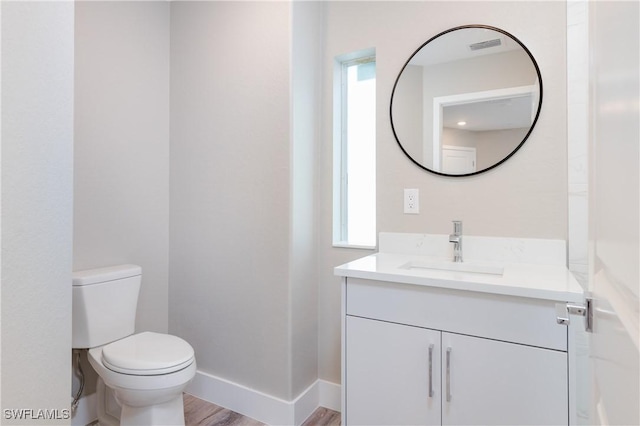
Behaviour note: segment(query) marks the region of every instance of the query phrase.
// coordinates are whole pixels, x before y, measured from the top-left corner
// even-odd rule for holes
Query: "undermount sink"
[[[490,265],[462,262],[439,261],[423,260],[411,261],[400,266],[399,268],[408,270],[421,269],[438,270],[456,272],[483,274],[502,276],[504,271],[503,266]]]

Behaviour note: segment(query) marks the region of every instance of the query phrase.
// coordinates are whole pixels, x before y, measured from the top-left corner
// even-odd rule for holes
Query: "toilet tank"
[[[141,280],[141,267],[136,265],[120,265],[108,267],[73,272],[72,309],[72,348],[91,348],[103,345],[130,335],[134,333],[137,303]]]

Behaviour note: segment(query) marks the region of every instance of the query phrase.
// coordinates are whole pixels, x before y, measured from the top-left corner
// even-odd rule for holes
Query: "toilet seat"
[[[102,361],[105,367],[114,372],[131,375],[144,376],[160,375],[169,374],[184,369],[194,362],[194,350],[187,342],[176,336],[151,332],[135,334],[109,344],[102,348]]]

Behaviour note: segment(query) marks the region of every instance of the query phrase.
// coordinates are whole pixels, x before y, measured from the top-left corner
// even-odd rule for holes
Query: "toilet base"
[[[144,407],[137,407],[122,405],[122,409],[120,423],[121,426],[160,425],[166,425],[185,426],[183,407],[183,397],[181,393],[178,397],[163,403]]]
[[[106,385],[101,377],[98,377],[97,388],[98,408],[97,406],[99,426],[146,426],[154,425],[179,426],[185,426],[183,397],[182,392],[172,399],[158,404],[143,406],[132,406],[125,404],[118,400],[113,390]]]
[[[120,426],[121,406],[116,399],[113,390],[109,389],[104,383],[104,382],[100,376],[98,378],[96,387],[97,403],[98,426]]]

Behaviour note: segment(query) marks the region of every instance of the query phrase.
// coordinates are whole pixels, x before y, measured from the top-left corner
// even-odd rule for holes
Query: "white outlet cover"
[[[416,187],[411,189],[404,189],[404,214],[419,214],[419,191]]]

